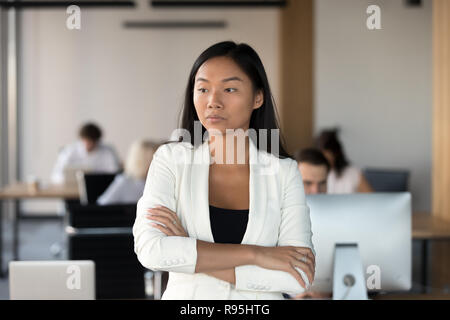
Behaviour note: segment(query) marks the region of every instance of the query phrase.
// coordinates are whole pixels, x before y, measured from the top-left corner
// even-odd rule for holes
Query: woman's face
[[[253,110],[259,108],[263,103],[263,94],[261,90],[255,93],[250,79],[239,67],[233,60],[227,57],[216,57],[208,60],[199,68],[195,77],[193,100],[199,120],[208,131],[212,129],[218,130],[224,134],[226,129],[236,129],[241,128],[245,131],[249,128],[250,118]],[[210,118],[214,116],[217,118]]]
[[[333,168],[335,164],[335,159],[334,155],[331,151],[324,149],[322,150],[321,150],[323,154],[328,161],[331,167]]]

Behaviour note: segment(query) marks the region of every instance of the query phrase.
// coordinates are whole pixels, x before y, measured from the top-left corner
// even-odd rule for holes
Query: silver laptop
[[[88,260],[67,260],[65,261],[11,261],[9,264],[9,287],[11,300],[91,300],[95,299],[95,262]]]
[[[88,167],[86,166],[70,166],[65,168],[63,172],[64,180],[64,184],[67,185],[72,186],[76,186],[78,182],[79,176],[84,172],[88,172],[90,171]]]

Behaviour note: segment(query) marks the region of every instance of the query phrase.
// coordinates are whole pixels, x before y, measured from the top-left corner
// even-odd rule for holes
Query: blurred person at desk
[[[327,159],[331,167],[327,181],[327,192],[331,194],[341,194],[371,192],[373,191],[370,185],[362,173],[360,169],[350,164],[344,152],[344,150],[337,136],[338,130],[334,129],[335,130],[324,130],[318,138],[317,143],[319,148]]]
[[[97,199],[97,204],[101,205],[120,204],[127,204],[136,203],[142,195],[144,190],[147,173],[154,154],[159,145],[149,141],[137,141],[132,144],[128,153],[127,161],[125,163],[124,173],[117,175],[111,184],[103,194]]]
[[[108,173],[115,173],[121,169],[120,162],[116,152],[112,146],[105,145],[101,142],[102,132],[100,128],[95,124],[91,123],[87,123],[80,128],[78,141],[63,148],[59,154],[51,176],[52,183],[59,184],[69,183],[68,172],[77,170]]]
[[[299,151],[295,156],[297,161],[300,172],[303,179],[305,194],[316,194],[327,193],[327,178],[331,168],[329,163],[321,151],[313,148],[308,148]]]

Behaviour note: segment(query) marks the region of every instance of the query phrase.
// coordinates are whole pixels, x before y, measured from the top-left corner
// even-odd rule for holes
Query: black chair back
[[[375,169],[369,168],[364,170],[364,175],[369,183],[371,185],[375,192],[405,192],[409,191],[409,171],[405,170],[395,170]]]
[[[134,243],[133,235],[130,233],[81,233],[68,235],[68,255],[70,260],[92,260],[95,262],[96,274],[96,299],[146,299],[144,274],[147,270],[139,263],[133,249]]]
[[[94,260],[96,267],[96,299],[146,299],[144,273],[148,270],[140,264],[134,251],[134,239],[132,233],[132,228],[136,215],[136,204],[104,206],[92,205],[84,205],[74,202],[67,202],[68,224],[67,232],[68,240],[68,260]]]
[[[133,226],[136,216],[137,204],[109,205],[102,206],[93,204],[85,205],[75,202],[66,202],[68,225],[74,228],[122,228],[127,227],[131,228]]]

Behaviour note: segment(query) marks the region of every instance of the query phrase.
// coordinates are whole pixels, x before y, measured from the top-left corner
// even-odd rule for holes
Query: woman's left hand
[[[150,220],[158,222],[165,225],[161,225],[156,223],[151,223],[152,226],[158,229],[168,236],[175,236],[188,237],[188,235],[182,226],[181,222],[178,217],[176,213],[167,208],[163,206],[158,206],[154,208],[147,209],[148,214],[146,214],[146,218]]]

